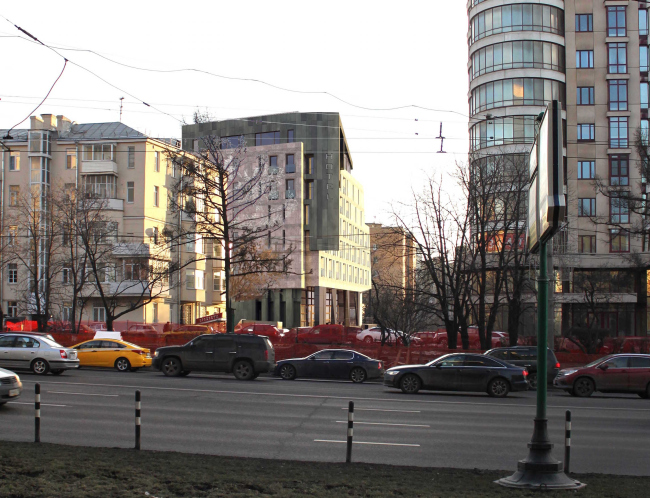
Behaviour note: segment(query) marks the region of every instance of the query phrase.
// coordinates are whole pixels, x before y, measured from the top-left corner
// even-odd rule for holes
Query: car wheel
[[[280,371],[280,377],[285,380],[292,380],[296,378],[296,370],[294,366],[290,364],[285,364],[281,366]]]
[[[502,398],[507,396],[510,390],[510,386],[507,380],[501,377],[497,377],[489,383],[487,391],[489,395],[493,397]]]
[[[192,372],[190,371],[182,371],[181,373],[180,371],[180,376],[184,377],[190,374]]]
[[[364,343],[372,343],[374,342],[372,337],[370,336],[366,336],[363,340]]]
[[[39,358],[34,360],[31,365],[32,372],[38,375],[44,375],[48,373],[50,369],[50,367],[47,361]]]
[[[588,397],[592,395],[595,390],[595,386],[593,381],[589,378],[585,377],[581,377],[574,382],[573,388],[573,392],[576,396],[581,397]]]
[[[363,368],[359,367],[356,367],[351,370],[350,375],[350,379],[355,383],[362,383],[366,380],[367,376],[366,372]]]
[[[63,373],[65,371],[62,369],[56,369],[51,371],[51,373],[54,375],[59,375]]]
[[[420,378],[413,374],[406,374],[400,381],[400,387],[403,393],[410,394],[414,394],[418,392],[421,387],[421,382]]]
[[[122,372],[126,372],[130,370],[131,369],[131,365],[128,359],[123,357],[120,357],[115,361],[114,366],[118,371]]]
[[[537,374],[535,373],[533,373],[528,375],[528,382],[530,389],[536,390],[537,388]]]
[[[259,377],[260,374],[258,373],[256,373],[253,375],[251,380],[253,380]]]
[[[644,399],[648,399],[650,397],[647,392],[640,392],[638,393],[637,393],[640,397]]]
[[[253,367],[249,361],[243,360],[239,360],[234,364],[233,369],[234,376],[239,380],[252,380],[254,373]]]
[[[171,357],[165,359],[162,364],[161,368],[165,376],[173,377],[181,375],[182,370],[181,363],[179,359],[175,357]]]

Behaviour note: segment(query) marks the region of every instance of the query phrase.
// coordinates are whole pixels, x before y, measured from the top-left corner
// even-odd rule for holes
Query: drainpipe
[[[3,233],[4,229],[4,221],[5,201],[4,197],[5,183],[5,152],[10,152],[10,150],[4,143],[0,142],[3,149],[0,153],[1,155],[1,164],[0,183],[2,191],[0,194],[1,203],[0,218],[0,233]],[[4,305],[3,304],[4,274],[4,251],[0,251],[0,306]],[[0,324],[1,326],[5,324]]]

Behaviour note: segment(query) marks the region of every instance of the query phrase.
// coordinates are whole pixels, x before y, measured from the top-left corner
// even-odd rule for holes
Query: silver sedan
[[[29,370],[38,375],[44,375],[50,372],[56,376],[66,370],[79,368],[79,361],[77,357],[77,353],[74,349],[66,348],[44,335],[24,333],[8,333],[0,335],[0,367]]]
[[[18,375],[11,371],[0,368],[0,405],[19,398],[22,392],[22,384]]]

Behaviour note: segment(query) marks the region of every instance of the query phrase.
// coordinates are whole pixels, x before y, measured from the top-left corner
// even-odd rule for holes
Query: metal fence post
[[[568,474],[570,467],[570,460],[571,438],[571,411],[567,409],[565,419],[565,444],[564,467],[564,472]]]
[[[354,411],[354,401],[349,401],[348,418],[347,442],[346,463],[350,463],[352,454],[353,433]]]
[[[36,382],[35,387],[35,443],[39,443],[40,441],[40,384]]]
[[[140,390],[136,390],[135,393],[135,449],[140,451],[141,445],[141,394]]]

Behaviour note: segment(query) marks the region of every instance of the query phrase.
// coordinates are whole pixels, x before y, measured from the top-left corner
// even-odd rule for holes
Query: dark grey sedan
[[[446,391],[458,391],[485,392],[494,397],[505,397],[511,391],[524,391],[528,389],[527,372],[524,368],[513,366],[503,361],[477,354],[456,353],[445,355],[424,365],[409,365],[394,367],[387,370],[384,375],[384,385],[401,389],[404,393],[411,394],[417,393],[420,389]]]
[[[349,379],[356,383],[361,383],[369,379],[380,378],[384,371],[382,362],[351,350],[328,349],[319,351],[305,358],[296,358],[278,361],[273,374],[287,380],[292,380],[298,377]]]

